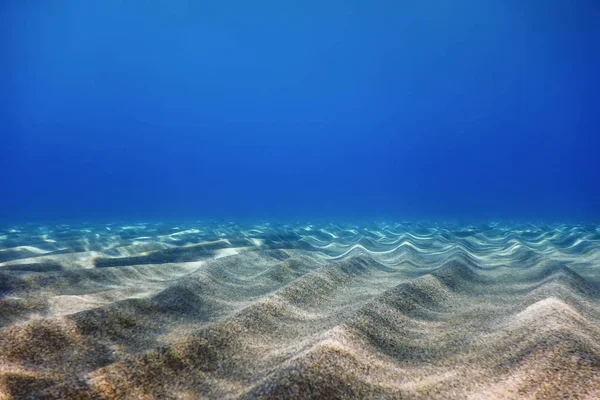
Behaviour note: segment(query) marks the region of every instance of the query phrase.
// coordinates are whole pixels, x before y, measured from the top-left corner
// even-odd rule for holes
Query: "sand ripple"
[[[220,223],[148,224],[122,226],[23,226],[0,230],[0,370],[0,398],[77,398],[104,399],[127,398],[265,398],[524,399],[600,398],[600,230],[597,226],[574,225],[491,224],[478,226],[424,223],[387,223],[356,225],[290,223],[241,225]]]

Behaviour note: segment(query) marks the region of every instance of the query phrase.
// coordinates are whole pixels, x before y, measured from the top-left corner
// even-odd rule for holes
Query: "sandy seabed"
[[[0,229],[0,399],[55,398],[59,399],[346,398],[399,399],[600,399],[600,228],[594,225],[489,224],[478,226],[426,223],[328,224],[242,224],[200,223],[174,224],[18,226]]]

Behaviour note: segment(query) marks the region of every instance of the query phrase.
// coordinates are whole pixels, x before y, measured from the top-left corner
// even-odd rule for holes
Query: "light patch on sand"
[[[557,298],[550,297],[537,302],[529,306],[524,310],[513,317],[513,321],[508,325],[512,329],[519,328],[525,326],[533,327],[538,325],[542,328],[556,329],[561,326],[570,325],[573,321],[585,322],[585,318],[578,313],[573,307]]]
[[[581,243],[582,243],[585,241],[579,238],[577,238],[575,242],[570,246],[566,247],[566,249],[570,249],[574,248]]]
[[[244,248],[227,248],[223,249],[219,249],[215,251],[214,259],[216,259],[234,255],[239,254]]]
[[[42,237],[43,240],[48,243],[56,243],[56,241],[52,239],[49,238],[48,234],[44,234]]]
[[[366,231],[375,235],[381,238],[385,238],[386,236],[386,235],[379,231],[373,230],[366,230]]]
[[[542,316],[543,315],[555,314],[557,313],[566,312],[570,314],[578,314],[576,310],[572,307],[563,301],[554,297],[550,297],[539,301],[529,306],[523,311],[517,314],[517,318],[524,318],[524,319]]]
[[[193,234],[200,233],[200,230],[196,229],[190,229],[182,231],[181,231],[170,234],[169,236],[179,236],[189,234]]]
[[[102,301],[94,298],[94,295],[81,295],[77,296],[73,295],[63,295],[59,296],[56,296],[48,300],[49,309],[52,316],[53,315],[60,316],[72,314],[93,308],[97,308],[110,303],[110,301]]]
[[[194,261],[190,262],[182,262],[177,264],[180,265],[186,268],[186,269],[193,270],[199,268],[205,264],[206,264],[206,261]]]
[[[320,229],[321,232],[329,235],[334,239],[337,239],[338,237],[338,236],[329,231],[325,229]]]
[[[19,246],[15,247],[6,249],[1,249],[0,252],[12,250],[21,251],[28,251],[35,254],[46,254],[50,252],[36,247],[30,246]]]
[[[264,245],[264,239],[253,238],[249,239],[251,240],[253,244],[260,247],[260,246]]]
[[[167,285],[162,283],[158,284],[153,284],[143,283],[138,287],[126,286],[113,289],[94,294],[80,295],[59,295],[48,299],[49,308],[52,315],[66,315],[75,313],[89,309],[103,306],[118,301],[129,299],[141,299],[150,297],[162,291]]]

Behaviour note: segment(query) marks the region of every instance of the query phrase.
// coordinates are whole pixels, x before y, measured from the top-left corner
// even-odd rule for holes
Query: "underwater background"
[[[2,0],[0,4],[0,399],[398,399],[429,400],[600,399],[600,4],[597,0],[413,1],[372,1]]]
[[[0,175],[2,182],[0,217],[3,222],[222,219],[416,219],[597,221],[600,214],[600,160],[598,153],[600,118],[600,50],[600,5],[595,1],[408,1],[198,2],[175,0],[82,2],[83,1],[4,1],[0,7],[1,54],[0,73]]]

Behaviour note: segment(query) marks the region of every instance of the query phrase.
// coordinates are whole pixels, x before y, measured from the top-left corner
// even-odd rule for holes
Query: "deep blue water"
[[[32,221],[74,219],[279,218],[399,218],[520,219],[563,221],[600,219],[600,23],[600,1],[338,1],[154,1],[6,0],[0,4],[0,179],[0,221]]]

